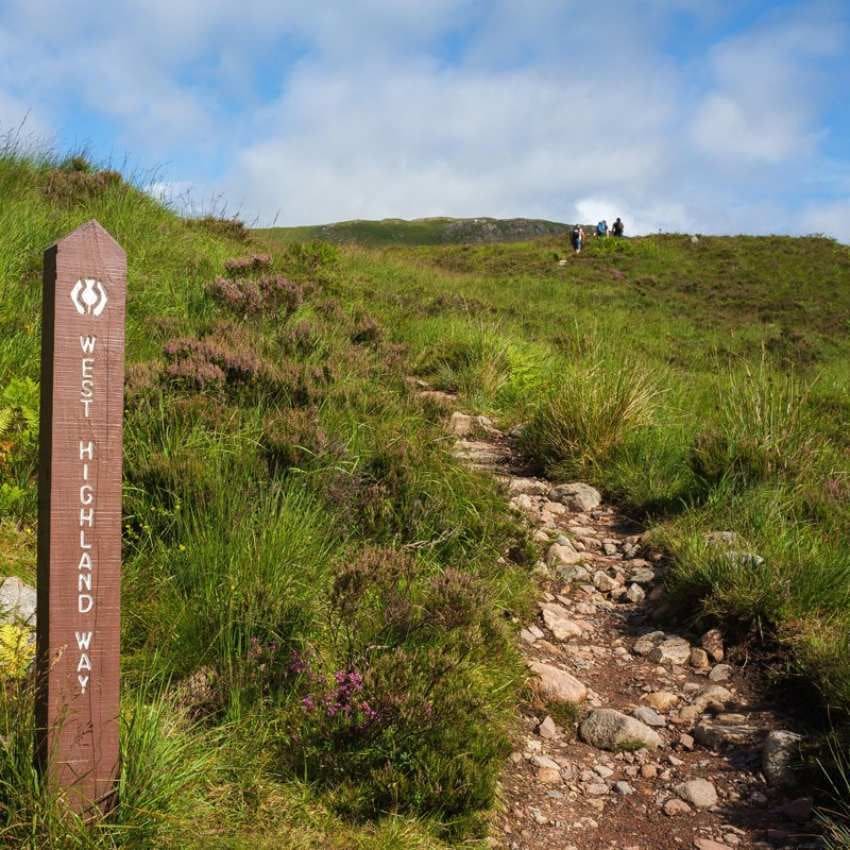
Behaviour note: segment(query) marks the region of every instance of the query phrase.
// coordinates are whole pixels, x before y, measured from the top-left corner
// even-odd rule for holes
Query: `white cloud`
[[[603,219],[607,220],[609,227],[617,217],[622,217],[628,235],[634,235],[660,232],[692,232],[696,229],[694,223],[683,204],[676,202],[667,202],[651,203],[647,205],[610,197],[585,197],[576,202],[576,220],[582,223],[594,224]]]
[[[803,156],[814,150],[819,130],[817,116],[820,76],[814,70],[816,59],[834,54],[841,48],[842,31],[829,16],[808,18],[792,15],[758,29],[725,41],[714,48],[709,59],[713,85],[697,107],[691,128],[691,136],[696,146],[705,154],[726,159],[773,165],[796,156]]]
[[[63,115],[72,101],[74,141],[88,141],[86,121],[93,117],[116,153],[150,165],[176,159],[178,171],[166,174],[173,184],[196,183],[196,198],[221,192],[248,217],[293,224],[355,217],[449,215],[529,215],[565,219],[623,215],[631,232],[660,229],[719,230],[795,229],[802,220],[795,194],[845,193],[846,185],[813,183],[823,171],[822,76],[813,69],[842,49],[847,37],[833,12],[841,3],[810,5],[808,15],[785,13],[701,53],[694,37],[687,60],[672,58],[666,47],[675,10],[705,35],[729,20],[728,5],[718,0],[624,0],[616,6],[556,0],[381,0],[310,2],[303,0],[145,0],[139,4],[109,0],[7,0],[0,8],[0,120],[34,106],[40,114]],[[829,169],[846,173],[846,163],[836,162]]]
[[[330,72],[314,65],[305,66],[291,80],[286,95],[264,113],[260,126],[262,140],[242,151],[227,184],[227,192],[244,199],[268,219],[278,212],[283,223],[377,216],[559,214],[571,213],[574,198],[604,187],[644,187],[664,171],[665,130],[674,106],[671,97],[648,90],[639,82],[611,87],[605,97],[598,97],[592,88],[557,72],[518,71],[444,70],[431,63],[414,63]]]
[[[809,233],[823,233],[850,245],[850,197],[836,201],[815,205],[808,206],[803,212],[800,218],[800,232]]]

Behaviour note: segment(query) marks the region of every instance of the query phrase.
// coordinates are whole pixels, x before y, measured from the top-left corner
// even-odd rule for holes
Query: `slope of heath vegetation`
[[[361,848],[367,850],[484,847],[529,677],[517,646],[517,624],[532,615],[541,544],[508,505],[497,481],[454,458],[444,402],[491,418],[514,437],[529,470],[554,482],[589,481],[649,536],[668,562],[663,598],[668,617],[703,630],[720,626],[728,640],[770,660],[780,688],[805,692],[808,703],[840,724],[850,702],[850,430],[850,250],[827,239],[654,237],[591,243],[579,257],[569,256],[560,236],[513,244],[359,247],[258,236],[231,219],[182,219],[114,172],[93,169],[85,159],[24,155],[9,148],[0,155],[0,535],[3,573],[34,585],[42,252],[51,242],[95,217],[128,252],[122,648],[122,768],[117,812],[86,824],[68,812],[32,768],[32,687],[25,631],[11,624],[0,633],[0,846],[34,848]],[[734,553],[708,544],[708,531],[734,534]]]
[[[496,490],[450,458],[437,417],[406,390],[406,349],[350,290],[344,256],[324,245],[299,245],[266,254],[236,221],[181,220],[115,174],[94,170],[84,161],[25,157],[7,150],[0,159],[0,396],[2,403],[0,518],[4,572],[34,584],[41,266],[44,247],[94,217],[123,245],[129,260],[127,340],[122,641],[122,766],[117,813],[92,825],[68,815],[32,769],[32,691],[24,640],[2,652],[4,686],[0,696],[0,847],[438,848],[483,835],[523,678],[505,614],[527,604],[529,544]]]

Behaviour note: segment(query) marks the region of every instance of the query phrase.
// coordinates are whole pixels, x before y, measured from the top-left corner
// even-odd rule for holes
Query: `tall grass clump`
[[[647,370],[641,365],[626,362],[619,357],[604,357],[598,352],[587,361],[567,365],[549,384],[521,435],[521,446],[530,459],[549,474],[557,477],[589,474],[613,456],[631,434],[655,423],[660,391]]]
[[[842,740],[839,734],[833,733],[829,738],[823,754],[818,762],[833,802],[816,812],[816,818],[824,833],[825,847],[829,850],[850,850],[850,753],[846,740]]]
[[[275,643],[283,655],[298,647],[314,629],[334,547],[331,536],[333,525],[319,504],[297,483],[267,495],[250,508],[243,504],[239,494],[219,488],[212,503],[205,505],[202,511],[189,510],[178,515],[174,537],[181,542],[176,546],[155,542],[128,565],[128,591],[138,598],[136,640],[157,649],[155,662],[166,675],[187,676],[202,667],[210,667],[224,690],[236,699],[240,685],[253,682],[249,658],[253,642]]]
[[[763,358],[753,367],[746,365],[740,373],[730,372],[725,387],[721,388],[715,422],[697,435],[691,452],[691,464],[695,474],[713,484],[727,478],[741,487],[778,477],[798,477],[809,467],[817,462],[821,444],[806,406],[812,387],[798,375],[778,373]]]
[[[205,817],[204,793],[212,779],[216,750],[212,740],[197,734],[171,700],[145,687],[123,695],[120,742],[121,767],[117,789],[118,806],[104,814],[80,816],[71,811],[60,792],[36,770],[34,759],[34,688],[31,678],[17,681],[6,680],[0,698],[0,846],[28,850],[121,850],[135,848],[184,848]]]

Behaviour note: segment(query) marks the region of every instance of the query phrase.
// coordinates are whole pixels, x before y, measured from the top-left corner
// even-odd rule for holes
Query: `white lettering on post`
[[[92,617],[95,606],[94,577],[95,566],[92,542],[86,536],[87,529],[94,530],[96,526],[96,488],[97,474],[96,467],[90,471],[90,466],[97,463],[96,447],[94,441],[81,441],[79,450],[80,470],[79,504],[80,548],[77,581],[77,612],[82,617]],[[80,364],[80,399],[85,420],[90,418],[96,398],[96,336],[80,336],[81,355]],[[77,672],[80,695],[85,694],[93,670],[92,657],[93,630],[75,631],[78,654]]]

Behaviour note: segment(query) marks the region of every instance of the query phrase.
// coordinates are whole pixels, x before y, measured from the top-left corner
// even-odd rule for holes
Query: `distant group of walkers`
[[[575,225],[571,232],[571,239],[572,245],[576,253],[580,253],[585,238],[584,229],[579,225]],[[596,225],[595,234],[596,238],[607,238],[609,234],[609,228],[607,221],[603,219]],[[619,215],[610,229],[610,233],[615,237],[622,237],[624,234],[624,225]]]

